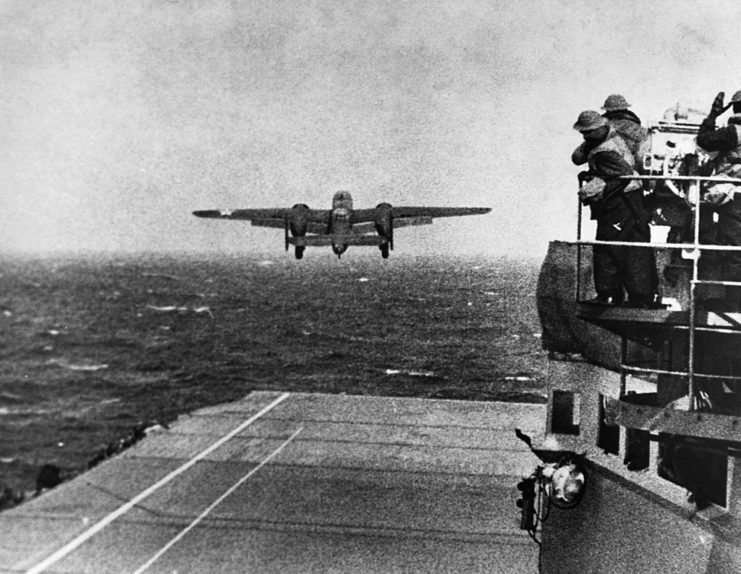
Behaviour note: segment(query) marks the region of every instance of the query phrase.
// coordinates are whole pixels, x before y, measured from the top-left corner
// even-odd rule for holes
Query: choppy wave
[[[0,483],[33,485],[40,464],[51,463],[71,472],[84,469],[93,454],[147,421],[166,423],[181,414],[211,404],[235,400],[256,389],[490,400],[541,400],[546,359],[534,334],[540,331],[534,304],[537,265],[501,260],[424,258],[354,259],[351,266],[312,252],[302,261],[256,257],[206,259],[184,258],[85,260],[3,260],[0,284],[0,411]]]
[[[404,375],[416,377],[436,377],[435,373],[431,371],[422,371],[399,369],[390,369],[388,368],[385,370],[385,374],[390,376],[399,375]]]

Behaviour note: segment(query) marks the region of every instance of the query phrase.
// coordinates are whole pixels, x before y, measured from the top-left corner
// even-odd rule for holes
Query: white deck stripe
[[[147,569],[171,548],[175,544],[180,540],[202,520],[212,510],[261,468],[281,452],[304,428],[302,426],[296,431],[274,451],[265,459],[261,463],[251,470],[217,499],[190,524],[179,533],[163,547],[143,565],[132,574],[141,574]]]
[[[28,570],[26,574],[38,574],[70,553],[105,527],[163,486],[190,468],[279,404],[289,397],[291,393],[285,393],[226,435],[201,452],[129,501],[114,511],[41,562]]]

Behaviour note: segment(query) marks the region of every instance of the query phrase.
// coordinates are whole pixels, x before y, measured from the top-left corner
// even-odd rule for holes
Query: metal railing
[[[576,303],[580,301],[581,287],[581,246],[621,246],[670,249],[681,249],[692,262],[692,277],[689,283],[688,359],[687,371],[665,371],[658,369],[627,369],[627,339],[622,335],[621,356],[621,377],[620,394],[621,398],[625,395],[626,385],[626,371],[646,372],[671,375],[686,376],[688,381],[689,411],[696,410],[696,399],[695,378],[741,380],[741,377],[703,374],[695,372],[696,334],[697,330],[728,331],[724,329],[715,329],[697,326],[697,285],[713,285],[741,287],[741,281],[703,280],[699,278],[699,260],[703,251],[741,251],[741,245],[737,246],[700,243],[700,211],[702,203],[700,189],[701,183],[729,183],[741,185],[741,179],[715,176],[643,175],[630,175],[617,178],[622,180],[667,181],[689,182],[693,184],[688,193],[687,203],[693,215],[693,241],[689,243],[665,243],[587,240],[582,240],[582,202],[578,201],[577,235]]]

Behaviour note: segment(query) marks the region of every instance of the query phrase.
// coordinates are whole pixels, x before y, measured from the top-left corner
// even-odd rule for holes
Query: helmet
[[[576,131],[583,132],[593,130],[608,124],[607,120],[595,111],[589,110],[580,113],[577,121],[573,127]]]
[[[631,106],[622,95],[617,94],[613,94],[608,96],[602,108],[607,111],[627,110]]]
[[[741,102],[741,90],[740,90],[736,92],[735,92],[730,100],[732,104],[733,103]]]

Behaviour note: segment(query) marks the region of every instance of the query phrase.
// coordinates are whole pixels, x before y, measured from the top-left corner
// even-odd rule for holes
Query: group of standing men
[[[650,242],[649,218],[644,204],[643,187],[638,181],[621,180],[617,178],[636,174],[642,162],[643,149],[648,139],[648,133],[636,115],[629,110],[630,105],[621,95],[611,95],[604,101],[604,115],[592,110],[580,113],[574,128],[582,134],[584,141],[572,154],[572,161],[577,165],[588,164],[588,171],[580,174],[580,200],[590,207],[591,216],[597,223],[596,240],[601,241],[626,242]],[[653,249],[618,245],[595,245],[593,250],[594,280],[597,297],[592,301],[608,305],[627,305],[632,307],[651,308],[657,304],[658,280]]]
[[[649,134],[624,97],[614,93],[608,97],[602,107],[604,113],[589,110],[581,113],[573,127],[582,134],[584,141],[573,151],[572,160],[575,165],[588,165],[588,170],[580,174],[579,196],[582,203],[590,207],[591,217],[597,224],[596,240],[624,243],[650,242],[650,210],[645,206],[643,186],[639,180],[618,179],[643,172],[643,156],[649,149]],[[651,248],[625,245],[595,245],[593,252],[594,280],[597,295],[591,302],[607,305],[625,305],[638,308],[656,308],[661,306],[654,252]],[[700,126],[696,144],[714,156],[702,175],[741,177],[741,89],[726,106],[722,92],[715,98],[710,113]],[[735,191],[741,187],[733,183],[716,183],[703,188],[702,198],[717,215],[714,242],[725,245],[741,246],[741,197],[734,199]],[[741,281],[741,251],[722,252],[722,280]],[[725,310],[741,312],[741,287],[726,287]],[[716,128],[716,119],[732,105],[734,114],[726,127]]]

